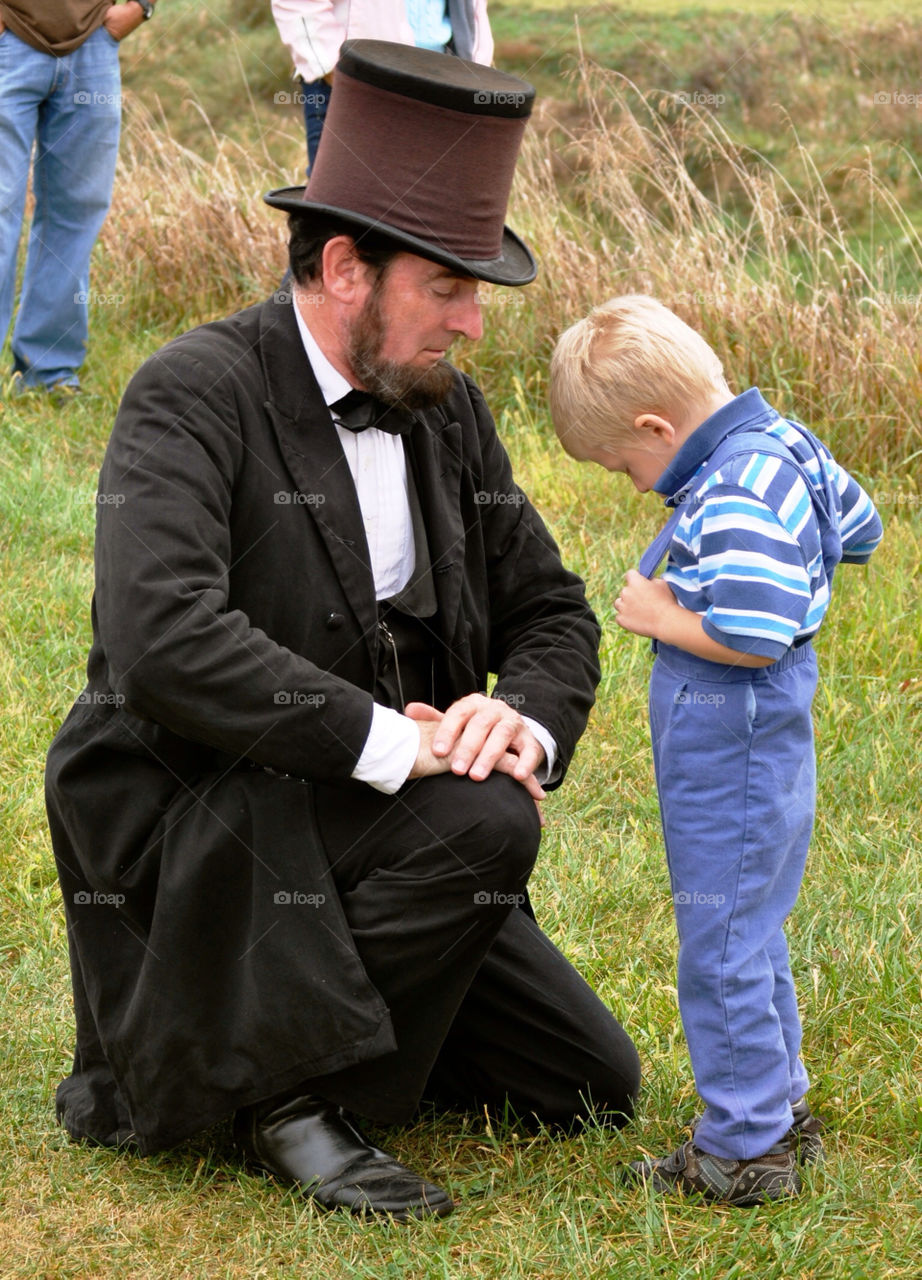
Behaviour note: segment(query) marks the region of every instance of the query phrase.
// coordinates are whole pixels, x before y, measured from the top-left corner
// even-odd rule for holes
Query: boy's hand
[[[649,580],[633,569],[627,572],[621,593],[615,600],[616,622],[624,629],[634,634],[662,640],[663,625],[673,610],[681,608],[669,586],[660,578]]]

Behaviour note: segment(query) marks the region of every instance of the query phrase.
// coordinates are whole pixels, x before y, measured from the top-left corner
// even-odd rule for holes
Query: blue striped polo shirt
[[[672,507],[683,503],[687,509],[675,528],[663,577],[682,606],[700,615],[705,632],[715,641],[735,650],[777,660],[793,645],[816,634],[828,608],[833,565],[824,564],[821,516],[808,491],[804,474],[821,496],[820,511],[831,488],[836,509],[827,516],[836,523],[841,540],[843,562],[865,563],[882,537],[882,524],[868,495],[816,439],[772,409],[755,387],[723,406],[692,433],[654,487]],[[739,431],[765,431],[776,437],[796,458],[799,466],[775,456],[748,451],[733,456],[696,486],[696,477],[722,440]],[[822,469],[833,483],[826,487]]]

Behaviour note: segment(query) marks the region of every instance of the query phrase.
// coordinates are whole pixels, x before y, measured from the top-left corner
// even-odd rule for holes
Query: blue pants
[[[17,257],[31,160],[35,201],[18,313],[12,336],[13,366],[31,386],[76,385],[87,342],[90,254],[110,204],[118,148],[121,112],[118,43],[101,27],[71,53],[58,58],[36,50],[6,29],[0,36],[0,344],[4,340],[13,312]]]
[[[312,168],[315,160],[330,101],[331,87],[324,79],[311,82],[302,82],[301,100],[304,114],[308,159],[308,175]]]
[[[801,1030],[783,926],[798,896],[815,809],[815,760],[810,709],[817,679],[815,654],[808,643],[765,669],[735,668],[707,662],[668,646],[658,645],[650,683],[650,716],[655,767],[679,941],[678,982],[679,1005],[698,1091],[706,1106],[694,1140],[701,1149],[728,1159],[747,1159],[763,1154],[791,1127],[791,1105],[807,1091],[809,1080],[800,1058]]]

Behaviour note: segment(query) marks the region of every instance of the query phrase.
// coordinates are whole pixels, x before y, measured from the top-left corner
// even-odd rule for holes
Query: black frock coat
[[[58,1113],[74,1136],[156,1150],[208,1126],[244,1103],[394,1048],[388,1012],[356,954],[312,819],[312,784],[349,779],[370,730],[377,610],[366,538],[348,465],[303,348],[290,301],[280,295],[228,319],[204,326],[172,342],[143,365],[126,390],[100,474],[88,682],[50,748],[46,776],[48,814],[67,917],[77,1030],[74,1070],[58,1089]],[[564,771],[587,720],[598,678],[598,629],[579,578],[565,570],[545,525],[517,486],[483,398],[471,380],[458,373],[445,405],[422,413],[407,442],[423,511],[438,602],[435,624],[443,657],[439,705],[487,687],[488,672],[499,673],[495,691],[551,730]]]

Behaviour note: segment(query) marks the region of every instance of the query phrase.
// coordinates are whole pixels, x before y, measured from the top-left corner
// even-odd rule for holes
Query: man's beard
[[[366,389],[384,403],[401,406],[409,410],[418,410],[433,407],[445,399],[455,380],[455,370],[446,360],[440,360],[430,368],[424,369],[382,358],[380,354],[386,335],[379,299],[385,271],[377,279],[362,311],[349,329],[347,357],[352,368]]]

